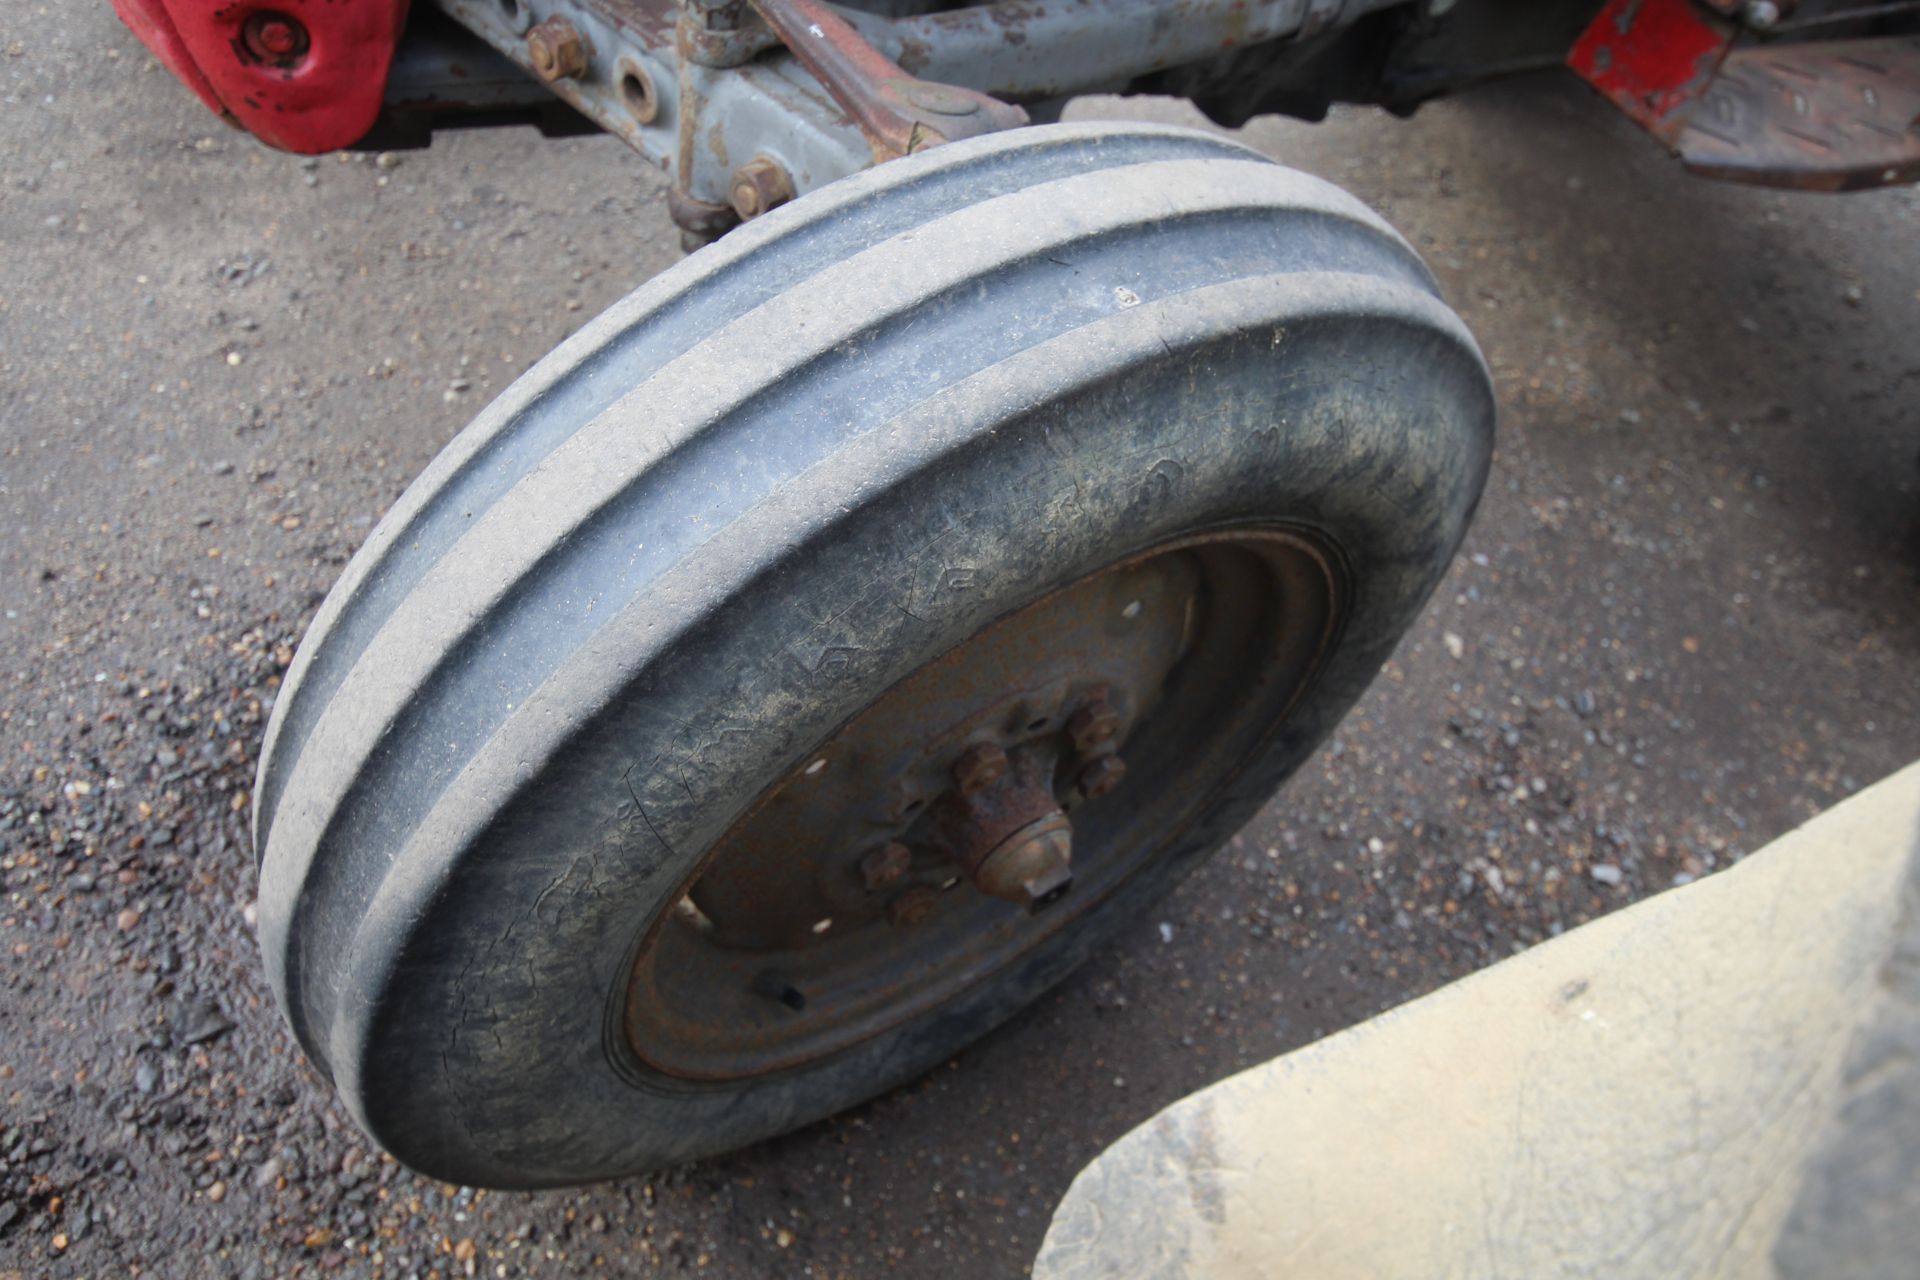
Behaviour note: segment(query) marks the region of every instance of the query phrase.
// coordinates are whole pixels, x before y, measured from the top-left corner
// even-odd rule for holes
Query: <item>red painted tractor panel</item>
[[[292,152],[315,154],[347,147],[365,134],[378,116],[389,68],[407,18],[409,0],[275,0],[272,8],[245,3],[209,4],[193,0],[113,0],[119,15],[157,57],[213,110],[272,145]]]

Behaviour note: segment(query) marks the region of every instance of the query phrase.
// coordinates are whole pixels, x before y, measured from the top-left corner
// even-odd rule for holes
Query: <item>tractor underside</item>
[[[1692,171],[1762,185],[1838,191],[1920,179],[1920,3],[1805,0],[1197,0],[1012,0],[963,6],[916,0],[681,0],[352,0],[274,0],[209,9],[181,0],[114,0],[131,27],[213,110],[274,146],[297,152],[424,146],[436,128],[521,122],[555,133],[603,130],[621,137],[673,177],[672,216],[695,245],[798,194],[885,160],[947,141],[1053,119],[1071,96],[1093,92],[1156,93],[1188,98],[1227,126],[1270,111],[1318,120],[1334,102],[1371,103],[1405,114],[1427,99],[1494,76],[1568,65],[1671,148]]]

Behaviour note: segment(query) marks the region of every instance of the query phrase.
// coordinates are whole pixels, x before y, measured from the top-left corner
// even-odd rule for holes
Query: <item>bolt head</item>
[[[888,922],[897,927],[910,927],[922,922],[931,914],[938,898],[937,891],[923,885],[912,885],[902,890],[889,901],[887,911]]]
[[[978,743],[967,748],[954,764],[951,775],[962,796],[973,796],[1004,777],[1008,769],[1008,761],[1005,753],[998,745],[990,743]]]
[[[870,892],[888,888],[899,883],[910,868],[911,852],[908,846],[898,841],[892,841],[867,853],[862,859],[860,869],[864,885]]]
[[[588,68],[588,52],[585,41],[575,26],[565,17],[555,16],[536,25],[529,32],[527,38],[528,59],[537,75],[549,82],[580,77]]]
[[[790,176],[778,161],[764,155],[756,157],[736,171],[730,190],[730,201],[741,218],[747,220],[769,211],[793,198],[794,190]]]
[[[307,30],[295,19],[282,13],[260,12],[250,16],[242,27],[242,41],[249,53],[262,62],[283,68],[291,67],[304,57],[310,44]]]
[[[1120,729],[1120,717],[1102,694],[1095,694],[1088,702],[1073,713],[1067,721],[1066,730],[1076,750],[1088,752],[1110,741]]]
[[[1127,771],[1123,760],[1118,755],[1105,755],[1092,760],[1079,774],[1078,783],[1082,794],[1090,800],[1111,793],[1124,779]]]

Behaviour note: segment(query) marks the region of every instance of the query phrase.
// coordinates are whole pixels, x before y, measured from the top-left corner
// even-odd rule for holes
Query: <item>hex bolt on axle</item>
[[[549,82],[580,77],[588,70],[589,52],[584,38],[572,22],[562,16],[554,16],[534,26],[527,35],[527,54],[533,69],[542,79]]]
[[[749,220],[791,200],[794,195],[793,181],[787,171],[779,162],[768,156],[762,155],[755,157],[735,172],[730,189],[730,201],[742,220]]]

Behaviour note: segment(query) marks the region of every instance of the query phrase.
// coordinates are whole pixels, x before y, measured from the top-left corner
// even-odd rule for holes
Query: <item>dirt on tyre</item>
[[[460,1183],[531,1188],[619,1175],[748,1144],[833,1113],[935,1065],[1045,991],[1252,816],[1362,693],[1449,565],[1485,480],[1494,410],[1482,359],[1413,251],[1377,217],[1335,188],[1216,137],[1183,130],[1070,125],[1034,128],[941,147],[836,183],[753,222],[639,289],[534,367],[445,450],[379,525],[320,611],[275,706],[257,788],[261,934],[274,989],[299,1040],[373,1138],[414,1168]]]

